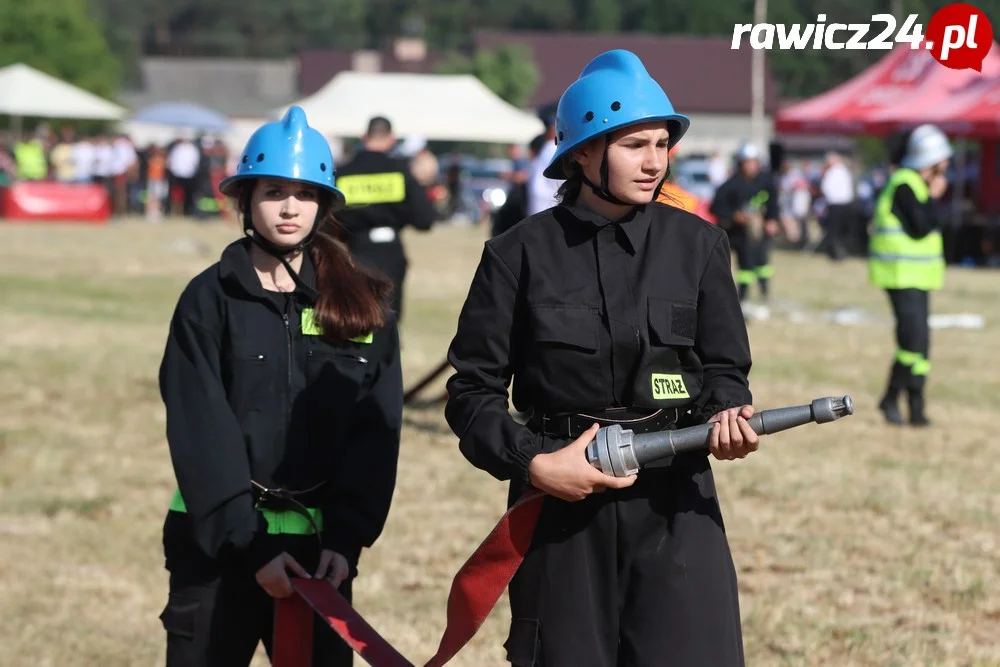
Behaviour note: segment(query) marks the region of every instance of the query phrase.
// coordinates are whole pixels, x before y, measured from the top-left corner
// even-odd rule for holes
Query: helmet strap
[[[591,188],[595,195],[604,200],[616,205],[631,206],[636,205],[624,201],[615,196],[609,189],[609,171],[608,154],[610,142],[610,135],[605,135],[605,143],[600,171],[601,179],[601,184],[598,186],[588,179],[586,175],[581,172],[582,181]],[[655,202],[663,186],[670,175],[669,160],[667,169],[663,179],[658,184],[651,198],[650,203]]]
[[[318,294],[315,289],[305,283],[287,260],[287,256],[299,252],[306,252],[318,233],[319,227],[319,222],[315,220],[309,233],[296,246],[280,246],[272,242],[256,231],[253,227],[249,211],[249,196],[244,203],[243,226],[244,234],[250,238],[251,242],[265,252],[280,261],[297,287],[303,291],[314,300],[318,298]]]
[[[598,186],[588,179],[586,175],[581,173],[582,181],[591,188],[595,195],[604,200],[616,205],[627,206],[633,206],[628,202],[623,201],[615,196],[609,189],[608,157],[608,153],[610,142],[610,135],[605,135],[605,141],[600,170],[601,184]]]

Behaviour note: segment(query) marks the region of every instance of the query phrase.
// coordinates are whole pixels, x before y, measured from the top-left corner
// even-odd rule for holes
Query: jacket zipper
[[[286,405],[286,424],[289,422],[291,413],[292,375],[293,354],[290,321],[287,312],[282,314],[286,335],[287,359],[287,382]]]

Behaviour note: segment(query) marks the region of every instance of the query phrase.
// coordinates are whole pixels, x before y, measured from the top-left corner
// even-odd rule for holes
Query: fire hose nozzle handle
[[[592,442],[587,445],[586,454],[590,464],[607,474],[621,477],[633,474],[647,464],[687,452],[707,450],[714,424],[708,423],[681,429],[636,435],[616,424],[601,428]],[[826,397],[817,399],[806,405],[764,410],[752,416],[748,421],[752,429],[760,435],[772,434],[809,423],[827,423],[853,414],[853,403],[849,394],[841,397]]]

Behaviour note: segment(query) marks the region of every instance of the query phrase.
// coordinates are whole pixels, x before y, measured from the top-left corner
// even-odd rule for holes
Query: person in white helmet
[[[948,184],[946,173],[953,152],[947,137],[935,126],[926,124],[915,128],[906,141],[904,154],[877,200],[869,246],[869,277],[871,284],[886,290],[896,319],[896,350],[886,390],[878,406],[888,422],[899,425],[904,423],[898,404],[899,395],[905,391],[908,396],[910,425],[925,426],[930,423],[925,413],[924,387],[930,368],[929,292],[943,287],[945,267],[942,236],[936,202],[946,191]]]
[[[736,253],[738,266],[737,279],[740,301],[747,316],[754,313],[763,318],[769,313],[763,304],[758,308],[752,308],[750,302],[750,287],[757,282],[762,302],[769,297],[769,282],[775,273],[769,260],[771,239],[779,230],[779,201],[774,182],[769,173],[762,171],[760,150],[753,143],[747,142],[740,146],[736,154],[738,169],[716,192],[711,205],[711,213],[716,216],[722,229],[728,232],[732,248]]]

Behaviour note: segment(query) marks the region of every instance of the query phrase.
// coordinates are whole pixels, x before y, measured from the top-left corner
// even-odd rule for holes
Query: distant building
[[[681,144],[681,155],[731,152],[751,135],[751,48],[731,49],[731,38],[673,36],[502,31],[480,31],[473,35],[473,51],[491,51],[505,45],[522,44],[531,51],[540,76],[538,85],[526,105],[535,109],[552,102],[575,80],[588,60],[604,51],[622,47],[636,53],[669,95],[676,109],[692,118],[692,128]],[[400,38],[385,50],[312,49],[300,52],[295,58],[281,60],[145,57],[141,64],[143,88],[120,94],[119,101],[134,109],[159,101],[189,101],[231,116],[240,127],[258,124],[272,110],[315,92],[341,71],[432,73],[450,55],[428,50],[422,39]],[[773,116],[778,107],[776,86],[765,60],[765,124],[767,141],[772,138]]]

